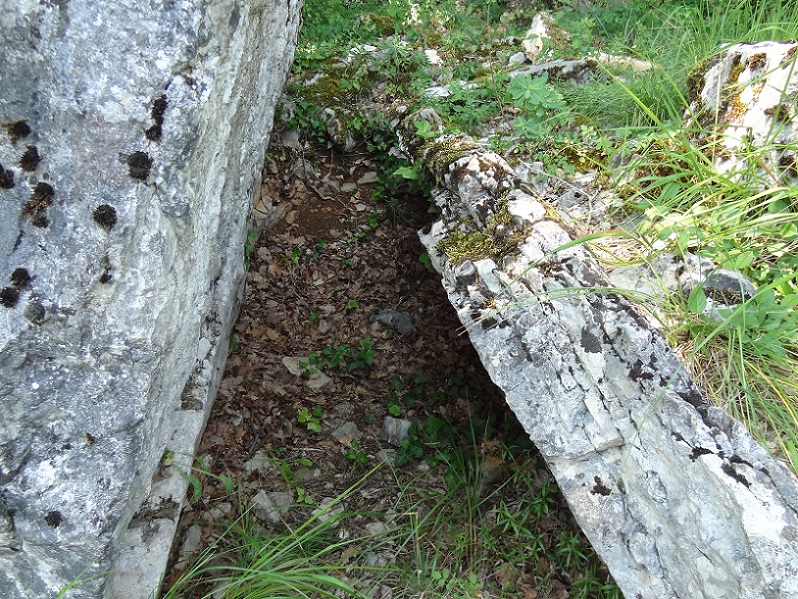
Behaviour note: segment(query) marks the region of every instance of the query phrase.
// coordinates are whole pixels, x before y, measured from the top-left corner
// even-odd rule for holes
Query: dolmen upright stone
[[[251,196],[261,171],[275,106],[293,55],[301,8],[300,0],[153,0],[145,3],[102,0],[0,0],[0,577],[0,597],[7,599],[51,598],[70,585],[69,597],[147,598],[155,592],[168,555],[186,484],[174,467],[171,477],[158,472],[165,453],[187,472],[219,382],[245,273],[243,255]]]
[[[492,380],[504,391],[507,402],[547,462],[580,525],[628,599],[769,599],[798,597],[798,480],[722,409],[709,406],[676,355],[658,331],[620,294],[607,291],[612,287],[600,264],[569,232],[558,212],[530,189],[514,187],[518,179],[508,162],[464,136],[442,135],[429,141],[416,136],[418,118],[428,120],[431,130],[438,130],[438,119],[427,111],[406,118],[399,127],[400,148],[433,172],[439,184],[433,194],[440,218],[419,234],[451,302]]]

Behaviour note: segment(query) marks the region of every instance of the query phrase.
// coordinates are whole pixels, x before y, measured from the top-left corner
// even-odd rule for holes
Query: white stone
[[[55,200],[38,226],[20,213],[32,189],[18,177],[15,188],[0,190],[0,275],[5,281],[16,268],[28,268],[33,279],[14,310],[0,307],[0,478],[4,479],[0,507],[0,596],[6,599],[53,597],[70,582],[85,581],[67,594],[76,598],[145,599],[156,591],[167,561],[187,482],[182,474],[160,464],[165,448],[192,456],[217,392],[244,278],[243,251],[252,191],[260,176],[276,103],[291,61],[301,8],[297,0],[128,2],[85,0],[41,4],[35,0],[0,0],[0,61],[3,71],[0,93],[0,124],[24,120],[32,132],[12,145],[6,127],[0,128],[0,164],[17,164],[27,145],[36,145],[42,160],[28,180],[51,185]],[[95,217],[98,207],[107,206],[105,218]],[[167,105],[156,109],[162,95]]]

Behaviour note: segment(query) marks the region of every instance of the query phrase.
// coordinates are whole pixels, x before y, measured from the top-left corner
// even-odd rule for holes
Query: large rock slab
[[[601,291],[611,286],[599,264],[570,236],[550,204],[513,187],[516,178],[512,169],[499,155],[483,150],[467,138],[443,136],[431,141],[414,138],[413,116],[406,119],[399,135],[405,150],[430,168],[440,184],[434,196],[442,218],[419,234],[465,329],[492,379],[504,390],[508,403],[547,461],[584,532],[608,566],[627,598],[758,599],[798,596],[798,484],[794,476],[754,441],[750,434],[719,409],[708,406],[665,340],[623,297]]]
[[[84,580],[69,597],[149,597],[166,560],[185,488],[180,475],[153,480],[166,448],[186,467],[208,414],[227,353],[228,337],[244,276],[243,249],[252,190],[260,172],[276,101],[292,58],[301,5],[300,0],[155,0],[151,2],[0,0],[0,359],[0,595],[5,599],[53,598],[67,583]]]

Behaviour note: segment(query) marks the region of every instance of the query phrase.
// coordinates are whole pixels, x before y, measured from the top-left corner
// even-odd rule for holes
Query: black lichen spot
[[[167,96],[164,94],[154,101],[151,112],[151,116],[155,124],[147,129],[145,131],[145,136],[152,141],[158,141],[161,139],[163,131],[162,126],[164,122],[164,115],[168,105]]]
[[[753,468],[753,464],[749,461],[746,460],[738,455],[734,454],[734,455],[730,456],[729,461],[733,464],[743,464],[752,468]]]
[[[152,141],[160,141],[162,134],[162,126],[157,124],[150,127],[145,130],[145,137]]]
[[[590,353],[601,353],[601,343],[598,337],[592,334],[586,327],[582,329],[581,336],[581,343],[584,350]]]
[[[611,494],[611,490],[603,483],[602,479],[598,476],[594,476],[594,480],[595,484],[591,490],[591,494],[598,494],[604,496],[608,496]]]
[[[23,289],[29,286],[32,278],[26,268],[17,268],[12,272],[11,276],[11,280],[14,286],[19,289]]]
[[[704,455],[709,455],[714,453],[710,450],[702,447],[694,447],[689,457],[691,461],[695,462],[698,457]]]
[[[7,308],[12,308],[16,306],[19,300],[20,294],[20,290],[15,287],[7,287],[0,289],[0,304]]]
[[[730,477],[742,484],[747,488],[750,488],[750,484],[745,477],[736,472],[736,471],[732,465],[728,463],[724,463],[721,467],[721,470]]]
[[[486,317],[481,322],[481,326],[483,330],[489,330],[495,327],[499,322],[493,317]]]
[[[24,171],[31,172],[35,170],[41,160],[41,158],[35,145],[28,145],[20,160],[19,165]]]
[[[639,358],[632,366],[629,371],[629,376],[633,381],[637,382],[641,379],[649,380],[653,380],[654,376],[653,374],[645,369],[642,361]]]
[[[15,185],[14,180],[14,176],[13,172],[9,170],[5,170],[0,163],[0,188],[5,189],[12,189]]]
[[[93,212],[93,219],[99,226],[109,231],[117,224],[117,216],[115,208],[107,204],[103,204],[96,207]]]
[[[23,207],[22,215],[31,220],[33,225],[39,227],[44,227],[48,226],[49,222],[44,211],[52,205],[55,191],[52,186],[46,183],[40,182],[35,187],[29,199]]]
[[[148,178],[152,165],[153,161],[147,153],[139,151],[136,151],[127,158],[127,164],[129,168],[129,177],[140,180],[145,180]]]
[[[162,125],[164,121],[164,115],[168,105],[167,96],[164,94],[154,101],[151,113],[151,115],[154,122],[159,125]]]
[[[59,511],[52,511],[47,514],[45,518],[45,522],[51,527],[56,528],[60,526],[63,521],[63,517]]]
[[[31,134],[31,129],[24,119],[6,125],[7,132],[13,144],[19,139],[26,137]]]
[[[99,279],[100,284],[105,284],[109,283],[112,279],[111,269],[111,265],[108,256],[105,256],[103,260],[103,267],[104,269],[102,274]]]

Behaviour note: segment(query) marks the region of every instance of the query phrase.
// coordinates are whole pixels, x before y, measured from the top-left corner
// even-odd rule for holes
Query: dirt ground
[[[430,468],[430,460],[412,459],[400,466],[394,465],[409,453],[385,440],[382,430],[387,415],[421,423],[433,416],[473,435],[465,435],[466,452],[481,459],[482,485],[500,485],[510,463],[524,462],[538,485],[551,484],[551,477],[484,370],[447,299],[438,276],[419,259],[423,251],[416,231],[432,221],[426,197],[402,197],[400,213],[371,198],[377,184],[377,167],[364,155],[344,156],[326,149],[317,152],[279,145],[279,135],[269,152],[261,193],[255,202],[248,254],[250,264],[244,299],[231,343],[231,355],[198,453],[213,476],[201,476],[201,496],[191,500],[182,517],[167,585],[173,583],[193,554],[209,545],[230,521],[259,494],[286,493],[294,506],[263,526],[295,526],[312,516],[312,510],[337,497],[372,468],[384,462],[345,501],[347,510],[378,514],[392,510],[404,481],[419,481],[430,488],[445,487],[445,468]],[[534,567],[515,564],[514,587],[528,589],[517,597],[566,597],[567,573],[548,572],[537,558]],[[577,530],[565,504],[558,498],[558,507],[545,523],[554,545],[559,529]],[[414,329],[397,331],[373,319],[381,309],[407,313]],[[507,586],[499,563],[494,571],[484,573],[489,582]],[[240,499],[233,501],[220,476],[235,480]],[[282,217],[266,229],[267,215],[275,212]],[[329,383],[316,389],[320,371],[329,376]],[[294,375],[284,361],[294,357]],[[435,457],[426,445],[423,458]]]

